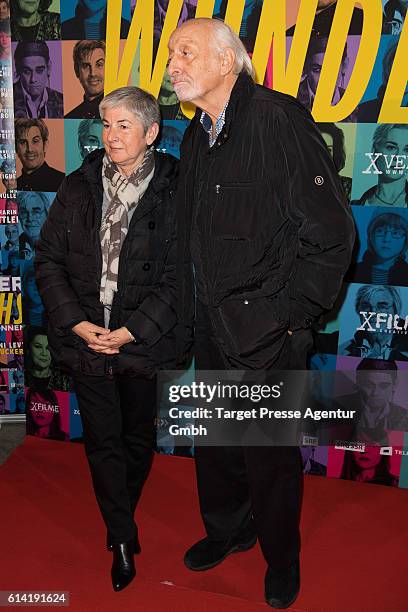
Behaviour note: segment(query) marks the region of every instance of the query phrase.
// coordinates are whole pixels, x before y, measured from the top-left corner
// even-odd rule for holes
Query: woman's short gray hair
[[[143,126],[145,134],[150,127],[155,123],[160,124],[161,119],[159,106],[155,97],[148,92],[138,87],[132,86],[125,86],[117,89],[111,92],[104,97],[99,106],[99,112],[102,119],[104,112],[108,109],[122,106],[128,111],[132,113]]]
[[[212,27],[215,41],[217,45],[217,51],[222,51],[226,48],[232,49],[235,55],[234,74],[246,73],[253,79],[255,79],[255,71],[251,59],[246,50],[244,45],[238,36],[230,26],[219,19],[201,18],[196,18],[184,23],[198,23],[203,22],[207,23]]]

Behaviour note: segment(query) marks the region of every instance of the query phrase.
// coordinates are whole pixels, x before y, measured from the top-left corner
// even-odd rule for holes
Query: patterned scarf
[[[119,259],[122,246],[128,231],[129,221],[128,213],[136,207],[144,194],[154,173],[154,147],[149,147],[146,152],[142,162],[129,177],[123,177],[115,163],[105,154],[103,161],[102,177],[104,193],[109,203],[101,224],[100,235],[102,254],[102,272],[100,292],[100,302],[105,305],[112,305],[114,294],[117,290]]]

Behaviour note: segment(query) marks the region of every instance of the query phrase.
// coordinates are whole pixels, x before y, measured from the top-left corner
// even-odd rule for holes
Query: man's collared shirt
[[[202,113],[200,118],[200,122],[202,125],[204,130],[208,133],[209,137],[209,146],[212,147],[216,141],[223,128],[225,124],[225,119],[226,111],[230,100],[228,100],[216,121],[215,128],[215,137],[213,137],[212,121],[209,115],[204,111]]]
[[[41,100],[38,107],[34,104],[31,97],[22,84],[20,79],[21,88],[23,93],[28,118],[48,118],[48,109],[47,105],[48,101],[48,94],[46,86],[44,88]]]

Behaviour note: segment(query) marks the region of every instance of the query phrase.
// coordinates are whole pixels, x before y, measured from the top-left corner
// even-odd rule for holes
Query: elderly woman
[[[374,213],[367,229],[367,249],[363,256],[362,261],[358,262],[352,274],[353,282],[387,285],[408,286],[408,264],[406,260],[406,253],[408,245],[408,222],[406,218],[395,212],[386,212]]]
[[[378,179],[377,184],[368,189],[358,200],[354,200],[350,203],[354,205],[400,207],[408,207],[408,186],[406,164],[405,160],[408,153],[408,124],[379,124],[374,133],[372,149],[375,168],[371,166],[371,171]]]
[[[176,288],[173,192],[177,175],[177,159],[157,152],[152,148],[159,130],[160,117],[158,103],[152,95],[136,87],[123,87],[107,95],[99,105],[103,126],[102,137],[105,149],[96,150],[86,157],[81,167],[66,178],[59,190],[42,230],[37,247],[36,266],[38,287],[50,319],[49,342],[54,360],[71,371],[81,413],[85,446],[97,499],[107,528],[108,548],[113,550],[112,582],[115,591],[121,590],[134,578],[135,571],[133,554],[140,550],[133,514],[151,465],[156,407],[156,371],[162,367],[175,367]]]

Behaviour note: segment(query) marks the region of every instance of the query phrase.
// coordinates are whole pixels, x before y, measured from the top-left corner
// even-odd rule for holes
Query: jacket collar
[[[252,78],[247,73],[240,73],[232,90],[229,103],[227,108],[224,128],[228,134],[230,127],[238,116],[241,117],[247,110],[249,106],[256,89],[256,86]]]
[[[252,78],[247,74],[242,72],[239,75],[231,91],[230,99],[226,110],[225,121],[223,132],[225,132],[227,137],[231,126],[237,117],[241,117],[248,108],[251,100],[256,90],[256,86]],[[202,109],[196,108],[195,119],[198,126],[202,129],[200,125],[200,118],[202,113]]]
[[[159,193],[170,186],[171,182],[176,178],[178,171],[178,160],[172,156],[155,151],[155,169],[154,174],[140,203],[137,207],[132,217],[132,224],[136,223],[139,219],[160,203]],[[90,190],[96,207],[98,216],[97,227],[100,227],[100,219],[102,208],[103,195],[102,172],[102,161],[105,153],[104,149],[97,149],[87,156],[79,170],[84,176],[90,186]]]

